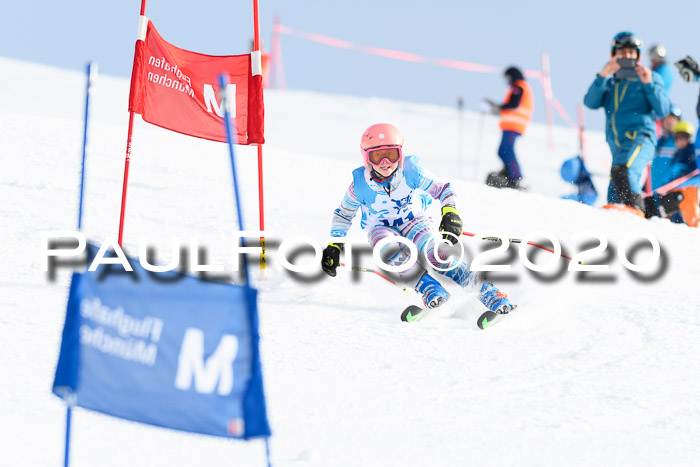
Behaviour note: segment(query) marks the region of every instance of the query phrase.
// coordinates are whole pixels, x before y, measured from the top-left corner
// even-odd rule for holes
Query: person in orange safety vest
[[[491,186],[525,189],[525,185],[522,181],[522,173],[515,154],[514,147],[517,137],[523,134],[532,118],[534,105],[531,88],[525,79],[522,72],[517,67],[510,67],[504,71],[504,75],[509,87],[503,104],[498,104],[490,100],[486,100],[490,105],[493,113],[500,115],[500,127],[503,131],[502,140],[498,150],[498,154],[504,165],[503,169],[499,172],[492,172],[487,179],[487,184]]]

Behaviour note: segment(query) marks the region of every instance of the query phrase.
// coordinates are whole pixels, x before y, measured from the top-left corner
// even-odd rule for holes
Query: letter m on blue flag
[[[270,435],[266,412],[258,347],[257,298],[255,289],[205,280],[172,272],[156,273],[145,271],[136,260],[129,259],[134,272],[116,271],[115,265],[101,265],[95,272],[75,273],[72,278],[60,354],[52,392],[72,404],[122,418],[163,427],[211,435],[246,439]],[[92,261],[97,248],[90,246],[88,262]]]

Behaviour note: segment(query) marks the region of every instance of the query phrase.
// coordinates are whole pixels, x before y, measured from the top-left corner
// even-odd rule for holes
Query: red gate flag
[[[223,122],[224,111],[218,83],[219,74],[226,74],[230,83],[227,91],[231,108],[230,113],[234,118],[237,144],[264,144],[264,110],[260,51],[244,55],[214,56],[201,54],[178,48],[162,39],[149,19],[146,28],[141,27],[136,47],[129,102],[129,110],[141,115],[146,122],[174,131],[188,135],[215,141],[227,142]]]

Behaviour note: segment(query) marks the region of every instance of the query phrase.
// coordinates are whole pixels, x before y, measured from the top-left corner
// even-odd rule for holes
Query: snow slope
[[[260,284],[261,349],[270,421],[272,462],[276,466],[649,465],[697,465],[700,460],[700,315],[695,296],[700,277],[698,230],[660,220],[649,221],[557,199],[570,189],[557,176],[562,160],[576,153],[577,136],[568,129],[556,128],[554,150],[547,150],[545,129],[537,125],[517,144],[531,192],[499,191],[475,182],[498,167],[495,151],[500,136],[495,119],[465,112],[462,125],[456,110],[380,99],[270,91],[266,92],[265,201],[271,271],[269,280]],[[497,230],[517,239],[537,229],[551,232],[570,254],[581,249],[576,233],[599,230],[616,247],[628,233],[642,229],[660,240],[666,267],[653,279],[637,280],[612,255],[610,275],[581,278],[570,271],[539,280],[514,259],[511,277],[492,276],[521,307],[495,328],[480,332],[474,324],[481,308],[473,298],[462,295],[464,304],[453,317],[406,325],[398,320],[403,306],[420,301],[370,274],[298,277],[279,269],[274,243],[293,235],[307,235],[324,242],[332,213],[351,179],[350,171],[359,164],[357,145],[362,129],[377,121],[390,121],[404,130],[408,153],[416,153],[431,171],[454,182],[466,231]],[[53,281],[40,268],[40,231],[76,228],[84,77],[78,73],[0,58],[0,200],[0,222],[3,232],[0,284],[0,417],[0,466],[56,465],[62,460],[64,407],[50,392],[64,317],[70,271],[62,268]],[[170,257],[171,240],[196,238],[207,247],[211,262],[230,266],[231,233],[236,224],[226,145],[187,138],[137,121],[135,126],[125,238],[126,252],[136,256],[139,237],[147,237],[164,261]],[[259,441],[244,443],[163,430],[77,409],[74,417],[72,459],[74,466],[167,465],[264,465],[264,445]],[[84,232],[97,242],[117,232],[127,119],[128,81],[101,76],[98,85],[90,135]],[[237,155],[247,228],[257,228],[257,185],[255,148],[239,148]],[[590,161],[599,191],[605,190],[608,153],[601,133],[590,133]],[[468,238],[464,243],[473,255],[484,243]],[[650,253],[643,249],[633,261],[643,263]],[[311,253],[300,253],[298,262],[311,261]],[[537,263],[550,259],[544,252],[533,257]]]

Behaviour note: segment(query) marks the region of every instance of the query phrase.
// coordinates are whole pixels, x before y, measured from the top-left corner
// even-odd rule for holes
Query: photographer
[[[642,41],[631,32],[621,32],[614,37],[611,43],[611,58],[597,75],[584,99],[584,104],[591,109],[605,108],[606,114],[606,138],[612,154],[611,181],[608,188],[607,207],[631,211],[640,216],[644,217],[644,205],[641,194],[642,190],[642,172],[653,157],[657,140],[655,120],[658,116],[667,116],[670,112],[670,100],[665,90],[661,76],[640,63]]]

